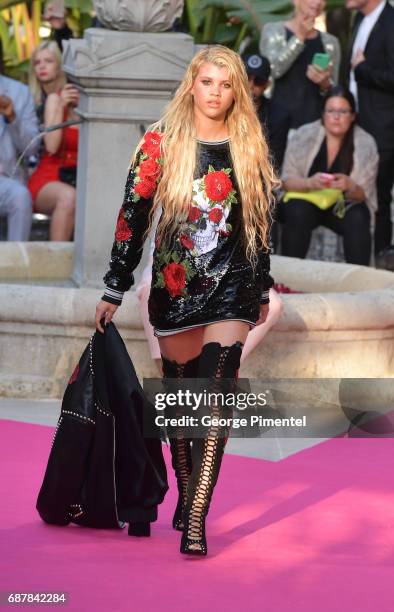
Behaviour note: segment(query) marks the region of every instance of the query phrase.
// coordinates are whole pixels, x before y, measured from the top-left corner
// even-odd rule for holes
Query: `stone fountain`
[[[95,306],[102,293],[102,277],[107,266],[116,216],[121,203],[128,163],[145,127],[158,119],[195,51],[193,40],[186,34],[167,31],[183,7],[179,0],[96,0],[95,5],[100,20],[107,28],[87,29],[83,40],[72,40],[66,45],[64,59],[66,72],[81,91],[79,113],[84,120],[80,135],[75,243],[0,243],[0,395],[32,398],[61,397],[68,378],[94,329]],[[244,364],[240,375],[258,378],[327,378],[392,377],[394,368],[394,273],[351,265],[300,260],[273,256],[273,272],[276,280],[304,293],[283,296],[285,314],[264,342]],[[138,301],[133,290],[127,295],[115,318],[140,377],[156,376],[157,372],[150,358],[139,313]]]

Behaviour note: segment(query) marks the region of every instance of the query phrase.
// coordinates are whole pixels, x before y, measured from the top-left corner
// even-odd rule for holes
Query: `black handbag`
[[[76,166],[72,166],[68,167],[67,166],[63,166],[59,168],[58,175],[60,181],[70,185],[74,187],[76,187],[77,170]]]

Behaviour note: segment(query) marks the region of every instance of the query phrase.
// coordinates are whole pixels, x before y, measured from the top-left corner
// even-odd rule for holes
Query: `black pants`
[[[389,151],[379,151],[379,167],[377,181],[377,186],[378,208],[376,215],[375,240],[375,255],[382,250],[391,245],[392,233],[391,210],[392,191],[394,180],[394,150]]]
[[[325,226],[343,237],[345,258],[346,262],[356,264],[368,266],[371,252],[370,213],[365,203],[359,203],[347,209],[343,219],[338,218],[333,212],[333,207],[323,211],[313,204],[307,201],[296,199],[279,203],[277,217],[279,222],[283,223],[282,236],[282,255],[293,257],[305,258],[309,247],[313,229],[319,226]]]

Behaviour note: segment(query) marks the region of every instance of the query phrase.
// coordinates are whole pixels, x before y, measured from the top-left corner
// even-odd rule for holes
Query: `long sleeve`
[[[117,305],[121,304],[124,292],[128,290],[134,283],[133,272],[141,260],[143,249],[144,237],[149,221],[149,214],[153,204],[153,200],[160,175],[161,167],[156,158],[147,155],[141,150],[138,154],[135,162],[128,173],[122,207],[119,212],[115,233],[115,237],[111,253],[110,268],[103,278],[106,288],[103,300]]]
[[[339,81],[339,76],[341,61],[341,49],[339,41],[336,37],[327,33],[322,33],[325,50],[330,56],[333,67],[332,79],[335,86]]]
[[[260,272],[262,275],[263,282],[262,285],[262,292],[260,300],[260,304],[268,304],[270,300],[269,299],[269,291],[275,282],[270,274],[270,256],[268,251],[262,250],[259,254],[258,264]]]
[[[285,28],[282,22],[268,23],[263,28],[259,46],[261,54],[269,59],[271,66],[272,76],[277,79],[283,76],[289,69],[305,47],[304,43],[294,35],[286,42]]]
[[[24,151],[29,144],[39,132],[38,127],[38,122],[33,99],[27,87],[24,86],[18,89],[18,100],[16,100],[15,109],[16,117],[13,122],[7,122],[7,129],[10,135],[16,151],[20,154]],[[37,139],[29,148],[25,155],[31,155],[35,153],[39,144]]]
[[[297,178],[301,177],[304,178],[304,174],[302,166],[303,164],[303,158],[299,153],[301,149],[299,147],[300,131],[298,128],[288,140],[283,162],[281,177],[283,182],[290,178]]]
[[[357,66],[355,70],[355,77],[358,84],[375,89],[392,93],[394,93],[394,35],[388,42],[386,51],[388,51],[384,62],[382,59],[383,66],[379,67],[371,64],[368,60],[368,58]]]

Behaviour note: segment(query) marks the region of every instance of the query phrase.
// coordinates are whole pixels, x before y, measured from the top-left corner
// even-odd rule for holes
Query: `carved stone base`
[[[113,30],[117,30],[147,32],[163,32],[170,29],[175,20],[182,15],[184,0],[94,0],[94,4],[99,20],[105,27]]]
[[[181,33],[152,34],[131,32],[117,32],[99,28],[92,28],[85,31],[84,40],[70,40],[65,44],[64,67],[69,78],[77,85],[81,92],[78,112],[85,121],[81,126],[78,160],[77,205],[75,240],[75,254],[73,278],[78,285],[102,287],[102,278],[108,266],[117,214],[121,205],[129,163],[136,146],[147,127],[161,116],[165,107],[182,78],[186,68],[194,54],[194,43],[191,36]]]

